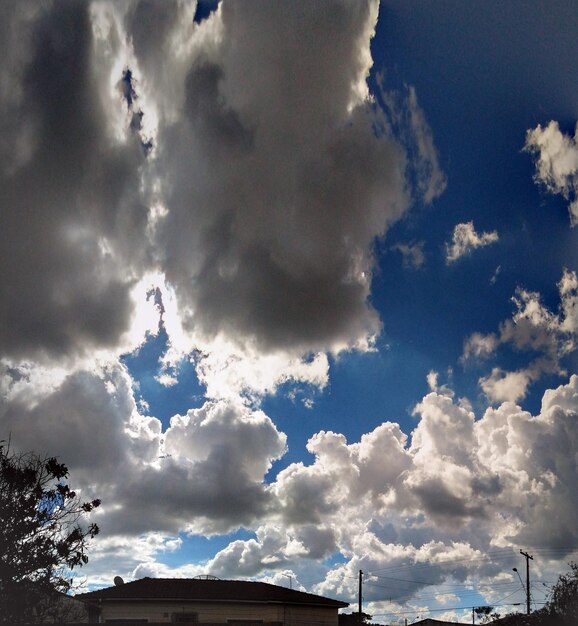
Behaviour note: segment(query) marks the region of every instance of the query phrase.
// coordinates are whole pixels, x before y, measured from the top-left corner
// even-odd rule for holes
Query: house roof
[[[87,593],[77,595],[76,597],[87,601],[154,600],[179,600],[200,601],[276,603],[323,606],[339,609],[347,607],[349,603],[262,582],[231,580],[160,578],[146,578]]]

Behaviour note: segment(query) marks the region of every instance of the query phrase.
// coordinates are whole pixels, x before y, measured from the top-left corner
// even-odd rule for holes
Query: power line
[[[419,608],[419,612],[428,613],[441,612],[455,610],[471,610],[472,606],[470,604],[469,606],[451,607],[437,608],[433,609]],[[380,613],[373,613],[373,617],[395,616],[415,613],[416,609],[411,610]],[[512,606],[517,606],[519,603],[507,603],[503,604],[492,604],[493,607]],[[540,602],[536,604],[547,604]]]

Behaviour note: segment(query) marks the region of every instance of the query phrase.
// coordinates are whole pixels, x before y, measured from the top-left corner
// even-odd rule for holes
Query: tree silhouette
[[[547,608],[549,614],[558,620],[559,625],[574,625],[578,624],[578,565],[575,563],[570,563],[571,570],[567,574],[561,575],[553,589]]]
[[[339,626],[355,626],[360,624],[368,626],[372,624],[372,616],[366,613],[355,612],[347,614],[345,613],[339,613],[338,620]],[[373,626],[381,626],[378,624],[373,624]]]
[[[493,612],[493,607],[491,606],[486,605],[473,608],[474,612],[478,619],[480,624],[485,624],[490,622],[498,618],[500,616],[495,612]]]
[[[83,517],[101,504],[99,499],[83,503],[65,481],[68,476],[68,468],[54,457],[42,458],[33,453],[18,454],[11,451],[10,446],[0,441],[0,622],[14,624],[48,619],[47,613],[62,605],[62,593],[69,591],[72,585],[71,570],[88,562],[86,551],[88,541],[99,532],[97,524],[87,524]]]
[[[545,607],[528,615],[520,614],[511,614],[497,621],[500,626],[576,626],[578,622],[578,564],[570,563],[570,572],[559,576],[558,580],[552,589],[551,596]]]

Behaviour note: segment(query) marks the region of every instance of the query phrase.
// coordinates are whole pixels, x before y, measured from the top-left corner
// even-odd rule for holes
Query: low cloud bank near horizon
[[[489,577],[501,566],[485,556],[493,551],[518,546],[563,550],[557,556],[571,555],[578,541],[573,523],[578,504],[572,485],[576,470],[573,452],[578,444],[578,376],[544,394],[541,412],[535,416],[508,401],[476,417],[467,402],[454,398],[449,387],[428,393],[414,408],[418,422],[413,432],[405,434],[395,422],[385,422],[350,444],[342,434],[322,430],[311,437],[306,447],[315,459],[309,464],[293,462],[273,476],[267,475],[274,461],[286,453],[286,437],[264,412],[216,400],[173,419],[164,433],[159,419],[138,414],[127,372],[118,368],[97,375],[73,374],[45,396],[31,399],[22,380],[6,390],[11,399],[1,418],[20,447],[58,455],[69,465],[75,488],[104,499],[97,520],[103,531],[104,543],[96,549],[87,570],[93,572],[93,583],[107,582],[111,570],[133,577],[146,572],[162,575],[192,575],[204,572],[222,576],[263,577],[287,569],[304,579],[309,567],[318,570],[318,593],[342,596],[348,588],[353,596],[355,572],[429,561],[425,554],[473,554],[486,559],[481,571]],[[163,553],[180,548],[180,532],[203,536],[226,535],[241,528],[257,532],[254,539],[233,541],[207,561],[173,569],[163,565]],[[121,558],[105,546],[120,545],[145,536],[159,537],[159,546]],[[472,571],[431,565],[440,584],[449,576],[464,582]],[[346,562],[329,568],[321,564],[338,553]]]

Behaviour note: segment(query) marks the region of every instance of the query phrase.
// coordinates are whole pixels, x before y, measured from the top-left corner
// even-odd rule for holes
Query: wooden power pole
[[[527,614],[529,615],[531,611],[530,602],[531,604],[530,595],[530,586],[529,563],[529,559],[533,560],[533,556],[530,555],[526,552],[520,550],[520,554],[522,554],[526,559],[526,586],[527,608]]]
[[[359,622],[361,625],[362,621],[362,579],[363,573],[361,569],[359,571],[359,579],[358,600],[358,604]]]

